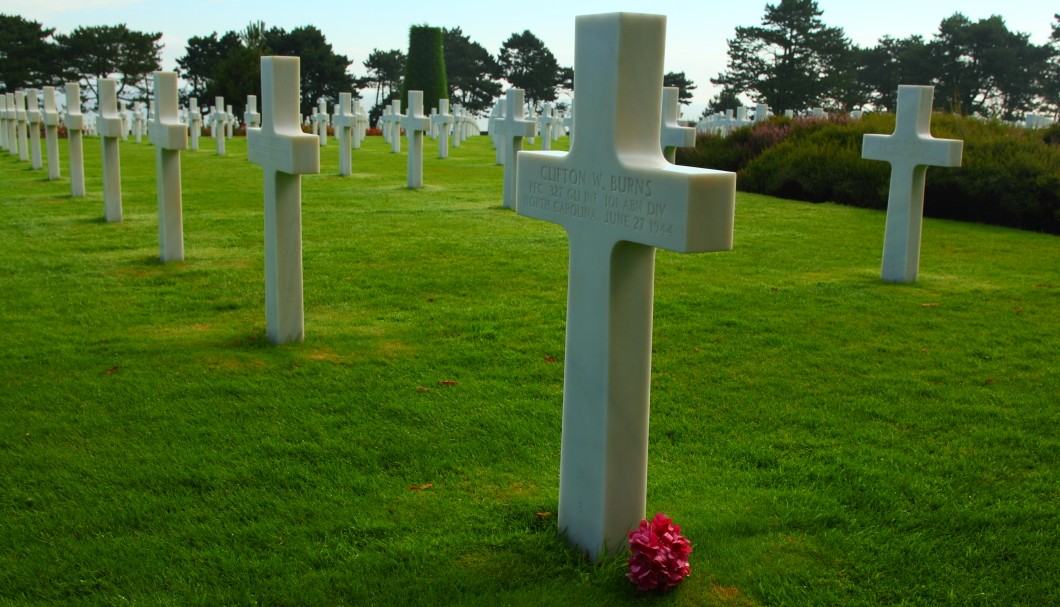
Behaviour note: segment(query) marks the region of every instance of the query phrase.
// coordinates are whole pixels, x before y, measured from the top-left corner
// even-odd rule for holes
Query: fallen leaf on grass
[[[407,490],[414,491],[420,491],[428,489],[434,485],[431,483],[424,483],[426,484],[409,486]]]
[[[545,362],[552,363],[556,361],[556,359],[554,357],[547,355],[544,358]]]
[[[417,388],[416,389],[421,392],[427,392],[430,390],[429,389],[423,386],[417,386]]]
[[[444,386],[449,386],[458,385],[459,382],[455,380],[441,380],[437,383]]]
[[[1022,314],[1024,310],[1021,308],[1016,308],[1014,312],[1018,315]]]
[[[921,307],[926,308],[935,308],[939,306],[939,304],[937,303],[925,303],[921,304]]]
[[[553,516],[553,512],[535,512],[535,516],[539,519],[543,520],[547,520]]]
[[[426,299],[426,302],[431,303],[433,303],[435,300],[435,298],[431,297]]]
[[[986,378],[985,383],[991,384],[996,382],[995,378],[991,378]]]
[[[118,372],[119,368],[117,365],[116,365],[103,372],[104,375],[113,375]]]

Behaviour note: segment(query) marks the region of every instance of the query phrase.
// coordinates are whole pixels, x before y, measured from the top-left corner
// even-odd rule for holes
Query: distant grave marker
[[[155,72],[153,76],[153,91],[156,108],[154,118],[149,126],[149,137],[156,150],[156,175],[158,210],[160,258],[162,262],[184,260],[182,220],[182,200],[180,150],[187,149],[188,138],[185,126],[179,122],[177,76],[176,72]]]
[[[339,101],[336,113],[332,121],[339,146],[339,175],[346,176],[352,174],[352,136],[358,117],[352,112],[352,92],[341,92],[339,96]]]
[[[885,237],[881,274],[883,281],[913,283],[917,280],[920,252],[926,171],[928,166],[956,167],[961,165],[963,141],[932,138],[930,132],[931,112],[934,87],[901,85],[898,91],[895,132],[890,135],[866,134],[863,140],[863,158],[891,163],[891,172],[886,220]]]
[[[109,222],[117,222],[122,220],[122,202],[119,142],[123,135],[124,127],[117,103],[117,81],[113,79],[98,79],[97,84],[99,115],[97,117],[97,131],[100,137],[102,149],[102,162],[105,220]]]
[[[27,109],[26,114],[29,133],[31,157],[31,169],[38,170],[43,167],[41,142],[40,137],[40,129],[42,117],[39,105],[38,91],[35,89],[29,89],[26,93]]]
[[[438,99],[439,106],[436,113],[432,114],[431,118],[433,126],[437,129],[439,139],[438,154],[439,159],[448,159],[449,137],[450,129],[454,122],[454,118],[450,111],[448,99]]]
[[[262,166],[264,175],[265,223],[266,327],[268,338],[276,344],[304,340],[304,322],[301,233],[301,174],[319,174],[319,137],[302,132],[299,122],[300,78],[300,61],[298,57],[275,57],[261,57],[262,127],[247,130],[250,161]]]
[[[65,94],[67,107],[64,119],[67,129],[71,191],[71,196],[76,198],[85,196],[85,184],[83,158],[83,143],[82,132],[85,126],[85,120],[81,110],[80,88],[79,83],[65,83]]]
[[[498,118],[493,126],[500,156],[505,162],[503,193],[503,208],[516,208],[516,196],[515,191],[518,168],[516,160],[518,152],[522,150],[523,138],[532,136],[535,131],[535,122],[523,117],[524,93],[522,89],[512,88],[507,91],[505,101],[506,106],[502,117]]]
[[[679,102],[679,87],[663,87],[662,106],[660,141],[664,156],[670,164],[676,164],[676,148],[681,147],[695,147],[695,128],[681,126],[678,121],[680,115]]]
[[[43,98],[43,109],[42,116],[45,127],[46,143],[46,156],[48,167],[48,174],[49,180],[56,180],[60,178],[60,173],[58,139],[58,128],[60,120],[56,105],[55,86],[46,86],[42,88]]]
[[[402,117],[401,124],[405,131],[408,142],[407,175],[407,188],[412,189],[418,189],[423,187],[423,160],[424,134],[429,130],[431,125],[430,118],[423,114],[423,91],[409,91],[407,114]]]
[[[29,161],[28,124],[28,115],[26,107],[26,96],[24,91],[19,90],[14,93],[15,107],[15,115],[17,124],[18,152],[20,161],[25,162]]]

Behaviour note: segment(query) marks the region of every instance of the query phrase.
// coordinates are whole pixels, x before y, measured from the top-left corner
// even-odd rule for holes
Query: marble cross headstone
[[[890,135],[866,134],[863,140],[863,158],[890,162],[891,170],[881,276],[884,281],[911,283],[916,281],[919,263],[926,171],[928,166],[956,167],[961,165],[963,142],[958,140],[934,139],[930,133],[931,112],[934,87],[900,85],[898,92],[895,132]]]
[[[503,196],[503,208],[515,208],[515,187],[518,170],[516,159],[518,152],[522,150],[522,138],[533,136],[535,129],[535,121],[523,118],[524,93],[522,89],[512,88],[507,91],[505,100],[506,108],[503,117],[498,119],[494,127],[495,132],[499,140],[498,148],[502,150],[503,158],[505,162]]]
[[[7,103],[7,111],[8,149],[11,154],[19,155],[19,146],[17,112],[15,93],[9,92],[4,95]]]
[[[365,131],[368,125],[368,118],[366,113],[359,100],[354,99],[352,105],[352,111],[355,117],[354,127],[352,133],[352,149],[356,150],[361,148],[363,140],[365,136]]]
[[[29,160],[28,125],[28,115],[26,107],[26,95],[24,91],[19,90],[14,93],[18,141],[18,152],[20,161],[25,162]]]
[[[38,170],[43,167],[42,152],[40,136],[40,128],[42,120],[42,115],[40,110],[38,92],[36,89],[30,89],[26,91],[27,111],[26,113],[30,139],[31,159],[31,169]]]
[[[82,134],[85,124],[84,116],[81,112],[80,83],[65,83],[66,110],[64,121],[67,128],[67,132],[71,190],[71,196],[76,198],[85,196],[85,184],[83,158],[83,143]]]
[[[260,115],[257,111],[257,95],[248,95],[244,115],[245,128],[254,128],[260,126]]]
[[[11,149],[8,137],[8,124],[10,119],[9,114],[7,98],[7,94],[0,94],[0,147],[6,150],[10,153]]]
[[[198,106],[197,98],[189,98],[189,107],[188,111],[189,115],[188,125],[190,134],[189,149],[193,151],[198,151],[199,147],[199,139],[201,135],[202,125],[202,115]]]
[[[160,258],[162,262],[184,260],[182,220],[182,203],[180,150],[187,149],[188,139],[185,126],[178,121],[177,73],[173,72],[155,72],[153,76],[154,94],[156,109],[153,119],[149,126],[149,137],[156,150],[156,176],[158,205]]]
[[[695,129],[691,127],[683,127],[678,122],[680,113],[679,106],[679,87],[664,87],[662,99],[661,131],[660,138],[664,157],[672,164],[676,164],[676,147],[695,147]]]
[[[436,113],[431,115],[432,124],[437,127],[439,138],[438,159],[448,159],[449,137],[450,129],[454,119],[450,112],[448,99],[438,99],[439,106]]]
[[[225,125],[227,121],[227,117],[225,111],[224,98],[219,96],[215,98],[215,104],[212,112],[210,116],[211,124],[211,135],[215,138],[216,148],[216,154],[221,156],[225,155],[226,151]]]
[[[553,112],[553,108],[552,103],[548,102],[543,105],[542,113],[538,118],[539,133],[541,133],[542,143],[542,150],[547,151],[551,149],[551,145],[553,138],[553,123],[554,119]]]
[[[391,105],[391,112],[389,116],[391,120],[391,152],[396,154],[401,152],[401,125],[405,116],[401,112],[401,100],[395,99]]]
[[[339,175],[346,176],[352,174],[352,136],[358,117],[352,113],[352,92],[340,92],[339,101],[336,113],[332,120],[339,147]]]
[[[328,135],[327,130],[329,119],[329,115],[326,106],[326,100],[323,98],[319,98],[317,112],[311,117],[314,128],[314,132],[319,136],[319,146],[325,146],[328,144]]]
[[[301,175],[320,173],[319,137],[303,132],[299,124],[300,80],[300,61],[298,57],[261,57],[262,127],[247,130],[250,161],[262,166],[264,177],[265,222],[266,328],[269,339],[276,344],[304,340],[304,323],[301,230]]]
[[[405,130],[408,141],[407,178],[407,188],[412,189],[418,189],[423,187],[423,160],[424,134],[429,130],[431,125],[430,118],[423,114],[423,91],[409,91],[407,111],[406,115],[402,117],[401,125]]]
[[[60,173],[58,139],[59,114],[56,105],[55,87],[46,85],[42,90],[43,100],[43,109],[42,116],[45,127],[46,143],[46,156],[48,167],[48,180],[55,180],[60,178]]]
[[[626,546],[627,534],[645,516],[654,262],[656,247],[684,253],[731,250],[735,199],[735,174],[668,164],[661,154],[659,142],[665,30],[665,16],[613,13],[576,18],[575,93],[578,103],[570,152],[523,152],[518,156],[518,214],[564,225],[570,241],[568,301],[558,525],[569,540],[593,557]]]
[[[98,79],[97,84],[99,114],[97,118],[97,131],[100,137],[102,149],[102,162],[105,220],[109,222],[122,221],[122,199],[119,142],[123,135],[124,127],[121,114],[119,114],[117,100],[117,81],[113,79]]]
[[[8,116],[7,99],[6,94],[0,94],[0,147],[10,152],[10,148],[8,142],[8,130],[7,126],[9,118]]]

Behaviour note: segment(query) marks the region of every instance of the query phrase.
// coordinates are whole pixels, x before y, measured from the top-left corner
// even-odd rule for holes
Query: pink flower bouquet
[[[646,519],[642,520],[637,530],[630,531],[628,535],[630,548],[632,555],[628,560],[629,570],[627,577],[641,591],[660,589],[665,591],[679,584],[689,573],[688,556],[692,552],[690,542],[680,532],[680,526],[674,525],[671,519],[662,513],[657,513],[650,523]]]

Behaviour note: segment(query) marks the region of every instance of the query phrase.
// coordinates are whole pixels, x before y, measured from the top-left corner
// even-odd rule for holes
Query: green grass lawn
[[[658,254],[647,507],[671,515],[693,543],[692,576],[667,596],[640,596],[626,580],[623,557],[590,564],[565,546],[556,529],[568,240],[560,227],[500,209],[502,175],[486,138],[475,138],[438,161],[429,142],[423,191],[405,190],[405,161],[375,136],[353,155],[354,176],[337,177],[337,144],[322,148],[322,175],[302,178],[306,342],[275,347],[265,339],[262,175],[238,137],[219,158],[207,137],[198,152],[183,152],[185,262],[159,264],[153,147],[121,143],[125,221],[104,223],[98,139],[85,139],[88,197],[71,199],[68,186],[0,151],[0,605],[878,605],[1060,605],[1060,239],[988,226],[926,220],[919,283],[899,286],[878,280],[884,221],[882,212],[739,194],[733,252],[698,255]]]

